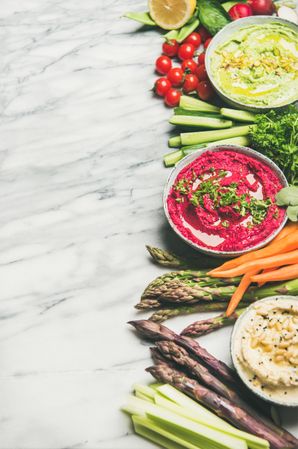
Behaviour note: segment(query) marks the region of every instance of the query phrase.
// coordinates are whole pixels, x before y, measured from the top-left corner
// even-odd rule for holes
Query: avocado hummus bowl
[[[284,106],[298,100],[298,26],[278,18],[258,16],[260,17],[250,17],[233,22],[216,35],[207,50],[206,57],[206,66],[209,77],[217,92],[227,101],[236,106],[251,109],[266,109]]]
[[[256,394],[267,400],[280,405],[289,406],[298,406],[298,296],[274,296],[258,301],[250,306],[237,321],[232,334],[231,345],[232,361],[243,382]]]

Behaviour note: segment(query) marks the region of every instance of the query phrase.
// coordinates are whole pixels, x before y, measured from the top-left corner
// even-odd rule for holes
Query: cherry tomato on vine
[[[166,94],[165,98],[164,99],[166,105],[170,107],[174,107],[178,105],[180,100],[181,94],[181,92],[180,91],[176,89],[170,88]]]
[[[193,59],[186,59],[182,62],[181,67],[183,71],[183,72],[187,71],[191,71],[189,72],[194,73],[197,67],[197,65]]]
[[[193,57],[195,51],[195,47],[191,44],[186,43],[181,45],[180,46],[178,50],[178,56],[181,60],[190,59]]]
[[[204,48],[207,49],[207,48],[211,42],[212,40],[212,38],[208,38],[205,42],[204,44]]]
[[[170,57],[176,56],[179,48],[179,45],[177,41],[173,39],[170,40],[166,41],[165,41],[162,46],[162,50],[164,54]]]
[[[198,85],[198,79],[195,75],[191,74],[187,74],[186,73],[185,78],[183,85],[183,90],[185,93],[189,93],[196,90],[196,89]]]
[[[164,97],[169,89],[171,88],[171,84],[169,80],[167,78],[163,77],[158,79],[157,79],[154,86],[154,92],[159,96]]]
[[[176,87],[181,86],[181,85],[183,81],[184,74],[182,69],[179,67],[175,67],[171,69],[170,69],[167,75],[168,80],[170,81],[172,85]]]
[[[192,44],[195,48],[195,49],[199,47],[201,43],[201,37],[199,33],[195,32],[192,32],[184,41],[184,43]]]
[[[198,78],[201,81],[208,80],[208,77],[205,65],[201,64],[203,65],[198,66],[195,72],[195,74]]]
[[[210,33],[207,30],[207,29],[202,26],[200,26],[198,32],[199,33],[201,37],[201,41],[204,42],[209,38],[211,37]]]
[[[171,69],[172,65],[171,59],[167,56],[161,55],[163,56],[161,56],[157,58],[155,63],[156,71],[160,74],[164,75],[167,74],[170,69]]]
[[[199,82],[197,87],[197,91],[199,98],[205,101],[208,100],[213,97],[214,93],[214,91],[210,83],[210,82],[206,81],[201,81]]]
[[[201,64],[205,64],[205,52],[202,52],[198,57],[198,63]]]

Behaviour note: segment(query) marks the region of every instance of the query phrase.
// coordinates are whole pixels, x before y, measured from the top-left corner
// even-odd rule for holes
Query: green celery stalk
[[[248,135],[252,126],[247,125],[245,126],[238,126],[227,129],[218,130],[182,133],[180,135],[182,145],[192,145],[200,143],[212,142],[217,141],[221,139],[228,139],[228,138],[244,136]]]
[[[179,30],[173,29],[175,30],[171,30],[163,36],[166,41],[168,41],[172,39],[177,40],[179,34]]]
[[[136,397],[142,400],[152,403],[154,403],[154,401],[150,398],[144,394],[139,391],[136,391],[135,394]]]
[[[179,106],[182,108],[190,110],[206,112],[215,112],[219,113],[220,109],[220,108],[192,97],[184,95],[183,94],[180,98]]]
[[[148,419],[143,417],[137,416],[132,416],[133,423],[135,432],[140,435],[167,449],[181,449],[185,448],[192,449],[201,449],[197,447],[162,428]],[[179,444],[178,441],[183,443],[185,444]]]
[[[247,111],[243,111],[234,109],[226,108],[221,108],[220,110],[220,114],[225,117],[239,122],[255,122],[255,114],[251,113]]]
[[[156,393],[154,389],[150,386],[139,384],[134,384],[133,387],[133,391],[141,393],[146,396],[150,399],[154,400],[154,397]]]
[[[123,15],[123,17],[124,17],[134,20],[141,23],[145,25],[154,26],[156,26],[156,24],[151,17],[149,13],[150,12],[128,12]]]
[[[175,136],[170,138],[169,138],[168,142],[168,146],[171,147],[177,147],[181,146],[181,140],[180,136]]]
[[[170,118],[169,123],[174,125],[200,127],[212,129],[219,129],[228,128],[232,127],[233,123],[231,120],[227,120],[215,118],[195,116],[174,115]]]
[[[165,154],[163,159],[165,167],[169,167],[173,166],[183,158],[183,154],[182,150],[178,150],[173,152]]]

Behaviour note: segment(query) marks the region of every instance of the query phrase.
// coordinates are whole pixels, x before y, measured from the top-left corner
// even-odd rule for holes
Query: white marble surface
[[[150,363],[148,349],[135,336],[125,323],[138,315],[133,308],[145,284],[163,271],[151,263],[143,247],[147,243],[170,247],[178,245],[165,223],[161,203],[161,193],[167,174],[161,163],[161,156],[166,150],[168,112],[159,101],[153,99],[150,90],[154,78],[152,62],[160,50],[160,36],[154,32],[138,33],[138,25],[120,17],[126,9],[144,9],[145,2],[105,0],[2,0],[0,11],[0,87],[1,134],[0,149],[0,323],[0,449],[60,449],[64,448],[145,449],[153,446],[132,434],[128,419],[119,410],[133,382],[151,379],[143,370]],[[202,340],[217,355],[227,360],[229,332],[224,330]],[[172,320],[171,326],[179,331],[191,318]],[[287,424],[292,429],[298,419],[295,411]]]

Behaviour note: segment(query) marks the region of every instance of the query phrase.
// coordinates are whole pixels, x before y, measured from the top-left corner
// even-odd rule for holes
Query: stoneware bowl
[[[286,102],[277,106],[257,106],[244,104],[231,98],[225,93],[221,89],[216,83],[212,75],[211,68],[211,59],[214,52],[219,45],[226,41],[238,30],[244,27],[252,25],[260,25],[268,23],[275,23],[273,22],[284,24],[294,30],[298,33],[298,26],[292,22],[277,17],[267,16],[252,16],[236,20],[227,25],[213,37],[206,51],[206,56],[205,63],[208,76],[215,90],[222,99],[227,103],[236,108],[248,110],[254,112],[263,112],[267,110],[280,107],[285,106],[298,100],[298,98],[294,98],[292,101]]]
[[[216,257],[235,257],[253,250],[259,249],[269,243],[280,231],[284,226],[287,220],[286,216],[279,226],[267,239],[256,245],[240,251],[232,251],[226,252],[214,250],[201,246],[189,240],[184,236],[182,235],[173,222],[170,216],[167,204],[167,199],[173,185],[178,175],[182,169],[191,163],[205,151],[212,151],[217,152],[224,149],[227,150],[232,150],[245,155],[256,158],[267,165],[276,173],[284,187],[289,186],[283,173],[274,162],[265,156],[247,147],[232,145],[222,145],[216,146],[209,146],[194,152],[182,159],[175,167],[170,174],[165,187],[163,197],[163,204],[166,217],[170,225],[177,235],[183,239],[184,241],[195,249],[209,255]]]
[[[266,401],[277,405],[291,407],[298,407],[298,402],[292,401],[290,395],[287,395],[287,399],[283,401],[274,400],[267,395],[263,393],[260,389],[254,386],[249,382],[248,378],[245,374],[241,368],[239,368],[239,363],[237,359],[236,352],[235,348],[236,338],[239,338],[241,332],[241,328],[245,318],[252,308],[256,304],[270,300],[280,299],[289,300],[294,300],[298,301],[298,296],[291,296],[280,295],[268,297],[251,304],[241,316],[237,320],[234,326],[231,337],[231,341],[230,346],[231,356],[234,367],[242,381],[247,387],[248,389],[261,398]]]

